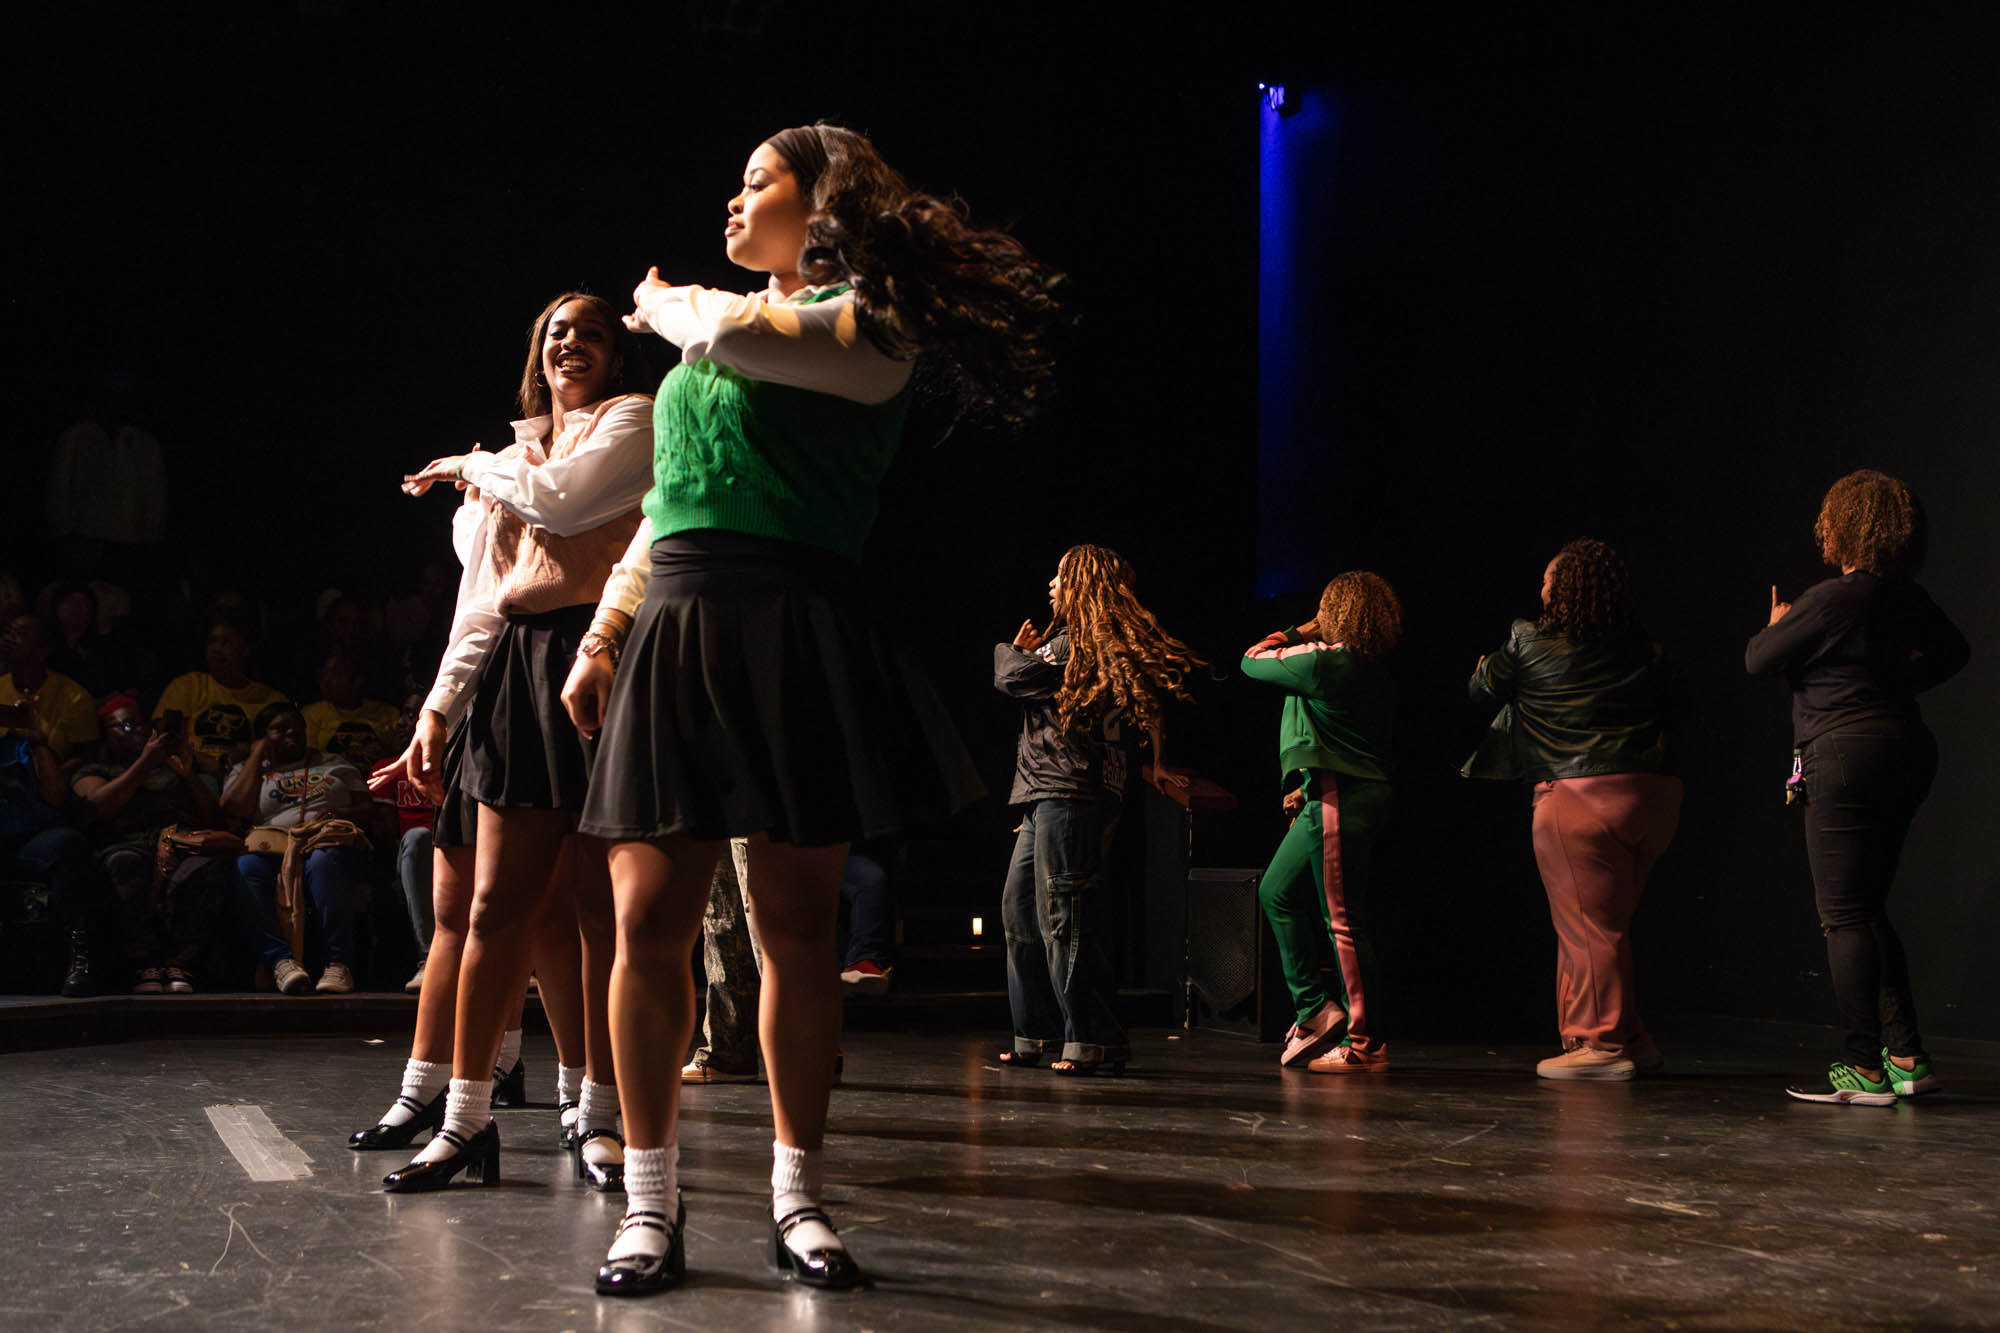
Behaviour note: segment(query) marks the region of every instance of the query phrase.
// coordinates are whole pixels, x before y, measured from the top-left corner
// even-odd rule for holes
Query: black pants
[[[1806,841],[1818,912],[1827,943],[1830,973],[1847,1028],[1845,1055],[1849,1063],[1878,1067],[1884,1046],[1897,1057],[1924,1056],[1904,949],[1886,914],[1886,901],[1912,817],[1929,792],[1937,767],[1936,742],[1924,726],[1889,720],[1872,720],[1816,736],[1804,749]]]

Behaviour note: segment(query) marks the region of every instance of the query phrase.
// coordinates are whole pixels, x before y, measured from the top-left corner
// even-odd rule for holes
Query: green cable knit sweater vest
[[[879,484],[899,445],[909,405],[908,387],[886,402],[870,406],[821,392],[750,379],[719,363],[701,360],[678,365],[667,375],[655,400],[654,484],[643,504],[655,539],[694,529],[720,529],[804,543],[831,550],[856,563],[877,511]],[[815,295],[815,301],[842,295],[841,287]]]

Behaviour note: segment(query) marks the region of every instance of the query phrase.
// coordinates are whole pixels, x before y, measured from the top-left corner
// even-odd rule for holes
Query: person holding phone
[[[131,695],[113,695],[99,709],[105,735],[105,762],[81,766],[71,777],[71,789],[88,813],[86,832],[113,883],[126,923],[125,948],[138,971],[135,994],[190,993],[195,989],[195,963],[209,943],[220,907],[219,871],[160,885],[162,896],[154,897],[159,835],[170,825],[189,830],[222,830],[226,825],[213,778],[200,772],[191,748],[178,728],[154,727]]]

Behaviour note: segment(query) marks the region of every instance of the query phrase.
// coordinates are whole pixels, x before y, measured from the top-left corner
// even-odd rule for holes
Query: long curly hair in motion
[[[906,358],[922,355],[925,382],[941,388],[967,416],[1016,426],[1035,413],[1054,376],[1049,335],[1066,319],[1056,298],[1064,277],[1040,263],[1007,231],[971,225],[963,205],[917,191],[885,160],[866,136],[839,126],[820,124],[783,130],[768,141],[790,167],[811,207],[799,271],[811,284],[851,283],[863,330],[886,354]]]
[[[1185,643],[1168,633],[1135,596],[1136,575],[1128,561],[1108,548],[1085,544],[1071,547],[1059,561],[1060,619],[1067,624],[1071,649],[1056,700],[1059,725],[1066,730],[1082,730],[1114,711],[1149,734],[1161,728],[1166,697],[1193,701],[1183,684],[1190,674],[1210,666]]]
[[[1537,622],[1542,629],[1552,631],[1578,643],[1603,642],[1634,632],[1638,627],[1638,614],[1625,563],[1617,551],[1607,543],[1593,538],[1577,538],[1564,545],[1548,569],[1543,613]]]
[[[1343,644],[1349,653],[1364,660],[1380,659],[1396,646],[1403,634],[1402,611],[1399,597],[1385,578],[1369,571],[1348,571],[1334,577],[1323,590],[1314,624],[1320,642]]]
[[[1921,567],[1927,544],[1927,524],[1922,503],[1905,482],[1877,471],[1863,468],[1838,479],[1825,496],[1813,530],[1826,562],[1838,566],[1849,566],[1883,576],[1914,577]]]

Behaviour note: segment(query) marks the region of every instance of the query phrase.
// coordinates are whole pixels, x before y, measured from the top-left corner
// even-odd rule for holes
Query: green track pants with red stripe
[[[1306,806],[1294,819],[1259,884],[1259,899],[1277,941],[1282,969],[1299,1022],[1310,1018],[1329,999],[1337,999],[1348,1012],[1349,1044],[1365,1052],[1381,1047],[1378,969],[1369,917],[1369,872],[1373,844],[1390,817],[1391,784],[1315,769],[1305,771]],[[1321,967],[1330,960],[1342,994],[1330,995]]]

